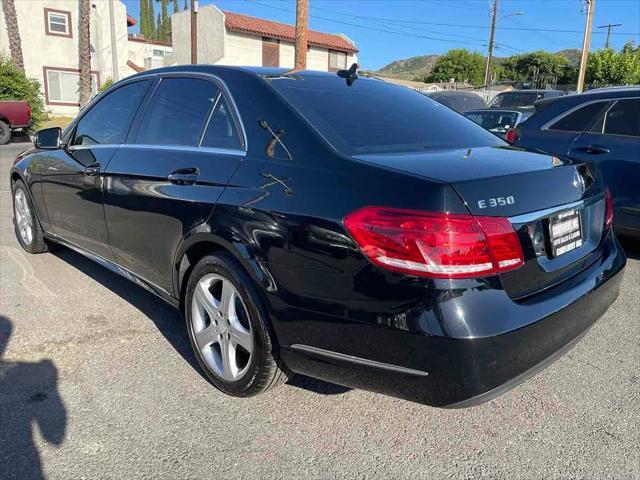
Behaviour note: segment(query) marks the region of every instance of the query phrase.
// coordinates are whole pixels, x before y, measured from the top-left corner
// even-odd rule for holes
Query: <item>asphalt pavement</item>
[[[15,143],[0,147],[0,453],[0,479],[14,479],[255,478],[355,478],[359,479],[454,478],[538,479],[545,478],[640,479],[640,242],[625,244],[630,256],[620,298],[577,346],[557,362],[507,394],[481,406],[462,410],[444,410],[300,377],[274,391],[249,399],[234,399],[219,392],[204,379],[191,352],[179,313],[137,286],[63,247],[45,255],[26,255],[14,237],[8,172],[14,156],[29,144]]]

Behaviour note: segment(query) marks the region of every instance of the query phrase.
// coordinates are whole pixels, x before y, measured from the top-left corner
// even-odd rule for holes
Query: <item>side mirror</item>
[[[35,144],[35,148],[46,149],[57,149],[61,147],[61,143],[62,129],[58,127],[49,128],[40,130],[36,133]]]

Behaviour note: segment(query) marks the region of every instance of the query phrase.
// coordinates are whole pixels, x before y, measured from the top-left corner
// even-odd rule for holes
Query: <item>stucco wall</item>
[[[16,11],[22,44],[22,48],[26,72],[28,76],[41,82],[43,96],[45,92],[43,67],[79,70],[79,0],[29,0],[15,2]],[[92,70],[97,71],[100,84],[108,78],[113,78],[111,52],[111,39],[109,17],[109,2],[98,0],[92,2],[91,19]],[[125,65],[128,57],[127,42],[126,8],[122,2],[114,1],[114,8],[118,62],[120,78],[135,73]],[[71,37],[46,35],[44,8],[68,11],[71,17]],[[46,108],[53,114],[75,114],[78,110],[78,106],[68,106],[47,104]],[[8,37],[0,2],[0,17],[2,24],[0,31],[0,49],[8,53],[9,48]]]
[[[218,63],[225,53],[224,34],[224,17],[222,12],[212,5],[201,5],[198,14],[198,63]],[[178,64],[191,64],[191,11],[186,10],[172,15],[172,37],[174,61]]]
[[[128,51],[127,58],[136,65],[143,68],[156,68],[164,66],[170,59],[173,50],[171,46],[156,43],[136,41],[137,40],[128,39],[127,46]],[[159,51],[163,52],[163,55],[157,55],[158,50]]]

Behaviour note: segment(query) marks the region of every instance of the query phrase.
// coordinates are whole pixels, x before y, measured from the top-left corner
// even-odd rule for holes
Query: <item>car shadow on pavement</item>
[[[146,316],[153,321],[156,327],[183,358],[206,380],[206,377],[202,371],[192,350],[184,325],[184,321],[180,312],[143,288],[90,260],[73,250],[57,245],[52,252],[57,257],[84,273],[138,309]],[[330,395],[343,393],[351,389],[342,386],[300,375],[296,375],[286,383],[290,385],[323,395]]]
[[[64,440],[67,420],[66,409],[57,388],[58,374],[55,364],[50,359],[44,359],[37,362],[6,361],[3,356],[13,329],[13,323],[5,316],[0,316],[0,479],[45,479],[39,454],[34,439],[34,424],[37,428],[43,440],[53,445],[61,445]]]
[[[628,258],[636,260],[640,260],[640,239],[619,238],[621,244]]]

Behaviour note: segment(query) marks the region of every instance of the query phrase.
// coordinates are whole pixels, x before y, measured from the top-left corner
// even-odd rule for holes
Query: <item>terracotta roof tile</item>
[[[225,26],[228,31],[241,32],[295,42],[295,27],[290,25],[249,16],[228,11],[224,11],[225,17]],[[321,47],[352,53],[358,52],[357,48],[347,40],[339,35],[329,34],[312,30],[308,30],[308,41],[310,45]]]

